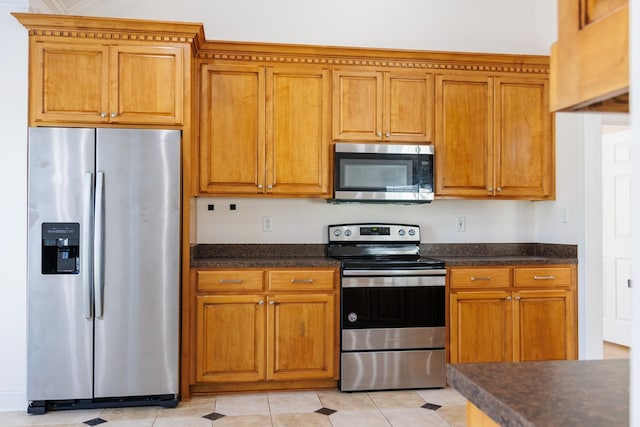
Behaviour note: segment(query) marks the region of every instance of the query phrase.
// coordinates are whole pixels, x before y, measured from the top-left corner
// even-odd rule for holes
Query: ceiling
[[[114,16],[136,3],[136,0],[41,0],[29,0],[30,10],[35,13],[44,13],[74,15],[87,15]]]

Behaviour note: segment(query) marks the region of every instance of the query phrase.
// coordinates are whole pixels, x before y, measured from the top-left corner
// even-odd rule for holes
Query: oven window
[[[445,325],[445,286],[423,286],[419,287],[378,287],[342,288],[342,329],[370,328],[417,327],[437,327]]]

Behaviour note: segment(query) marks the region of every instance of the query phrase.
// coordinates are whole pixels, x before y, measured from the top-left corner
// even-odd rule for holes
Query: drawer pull
[[[473,276],[469,279],[472,281],[490,281],[491,279],[491,277],[490,276],[482,277],[477,277]]]
[[[310,278],[306,279],[297,279],[293,278],[295,279],[291,279],[291,283],[304,283],[309,284],[314,283],[314,279]]]
[[[219,283],[222,284],[238,284],[243,283],[243,280],[241,279],[219,279]]]
[[[556,277],[552,275],[548,276],[537,276],[537,275],[533,277],[535,281],[536,280],[554,280],[555,278]]]

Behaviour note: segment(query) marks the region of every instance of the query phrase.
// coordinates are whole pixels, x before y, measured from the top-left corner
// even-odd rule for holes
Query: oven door
[[[444,348],[445,332],[445,270],[439,270],[409,271],[397,276],[379,276],[385,271],[343,271],[341,291],[341,313],[342,351],[390,349],[425,348]]]
[[[434,199],[433,184],[433,147],[426,145],[421,146],[412,145],[358,144],[335,143],[334,172],[335,200],[399,201],[414,202],[429,202]]]
[[[343,329],[386,328],[425,327],[440,327],[445,325],[445,270],[430,270],[431,274],[427,275],[424,271],[410,271],[406,273],[411,275],[381,276],[384,271],[371,271],[357,271],[361,274],[371,274],[371,276],[352,275],[352,271],[343,271],[342,286],[342,317],[341,321]]]

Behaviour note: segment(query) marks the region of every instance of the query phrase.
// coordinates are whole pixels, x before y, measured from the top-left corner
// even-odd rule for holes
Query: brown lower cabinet
[[[284,381],[287,388],[310,386],[335,386],[338,362],[336,280],[338,272],[333,269],[258,269],[254,270],[198,270],[196,274],[195,383],[205,385],[200,391],[268,389],[279,388]],[[319,380],[332,380],[328,383],[313,383]]]
[[[453,267],[448,270],[449,287],[448,298],[448,336],[449,362],[454,363],[577,359],[576,276],[574,265],[527,267],[522,266],[490,267]]]

